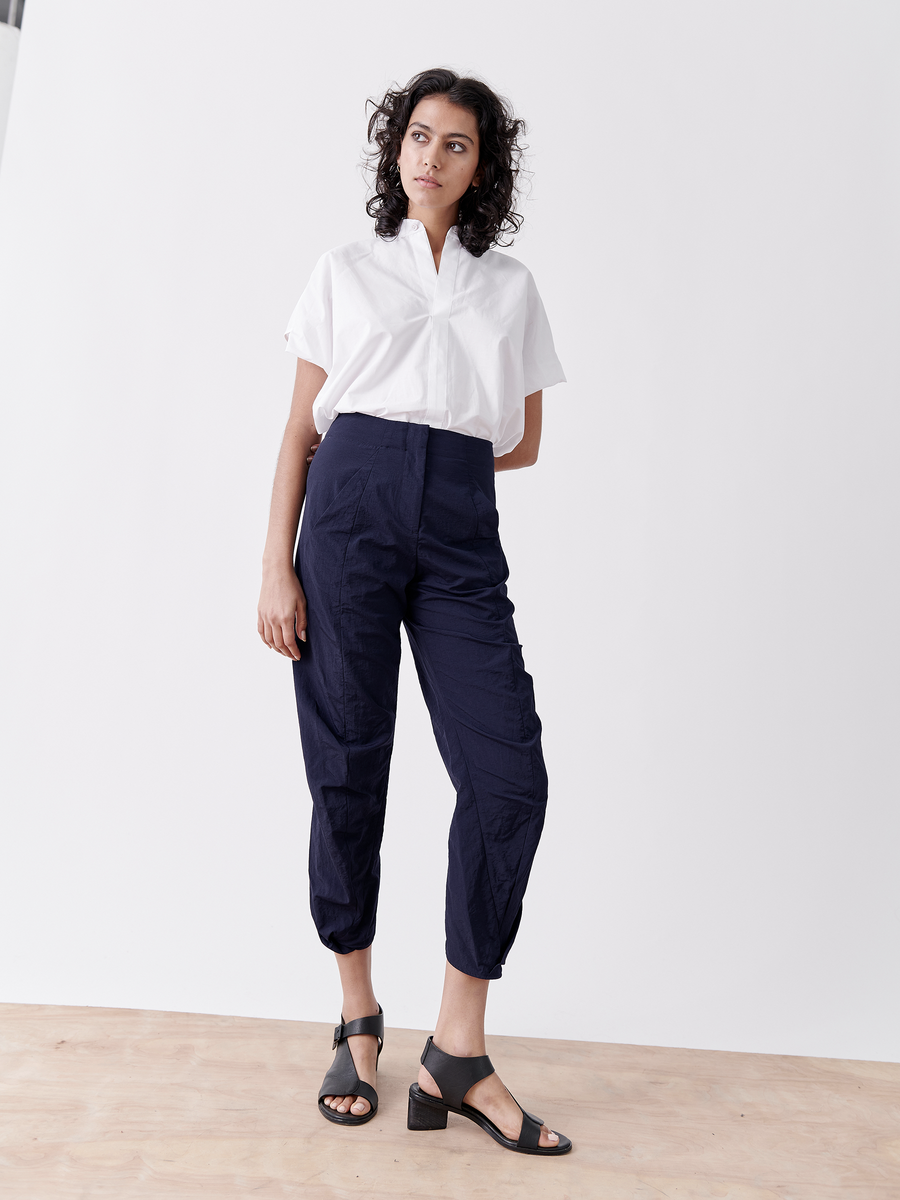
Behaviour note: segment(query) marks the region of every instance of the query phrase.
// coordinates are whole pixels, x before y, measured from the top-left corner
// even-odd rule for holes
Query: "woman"
[[[292,660],[305,767],[313,802],[310,860],[311,908],[321,941],[336,954],[343,992],[342,1024],[335,1030],[336,1057],[319,1094],[319,1110],[330,1120],[349,1125],[369,1121],[377,1109],[376,1071],[384,1020],[370,980],[380,851],[396,703],[401,623],[405,625],[441,753],[457,792],[447,879],[445,986],[437,1024],[409,1093],[409,1129],[443,1129],[450,1111],[467,1116],[508,1149],[545,1155],[566,1153],[572,1143],[520,1109],[485,1055],[484,1016],[489,980],[497,977],[518,929],[525,886],[543,823],[546,781],[530,675],[525,672],[505,585],[507,567],[498,536],[493,472],[532,465],[539,451],[542,388],[565,380],[534,280],[522,263],[488,249],[522,222],[513,209],[521,125],[484,83],[439,68],[418,74],[404,89],[387,92],[368,123],[377,161],[375,193],[366,209],[376,219],[374,239],[341,246],[321,256],[287,327],[287,349],[299,357],[291,410],[276,470],[259,609],[259,633],[268,646]],[[306,497],[296,557],[293,543]]]

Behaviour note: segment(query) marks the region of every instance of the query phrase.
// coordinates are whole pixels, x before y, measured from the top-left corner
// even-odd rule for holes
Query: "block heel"
[[[409,1130],[427,1131],[447,1128],[448,1114],[445,1109],[432,1106],[410,1095],[408,1105],[408,1117],[407,1126]]]

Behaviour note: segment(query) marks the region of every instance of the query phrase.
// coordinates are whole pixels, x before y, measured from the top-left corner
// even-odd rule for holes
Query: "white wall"
[[[517,253],[535,272],[570,381],[548,393],[542,462],[497,484],[518,622],[544,723],[553,797],[518,940],[488,1008],[492,1032],[834,1056],[900,1059],[897,842],[898,182],[896,4],[823,2],[474,4],[392,11],[365,6],[199,0],[175,7],[33,0],[21,49],[0,184],[0,383],[4,393],[2,643],[6,794],[0,865],[0,999],[337,1019],[336,973],[308,918],[305,866],[308,813],[288,664],[262,648],[254,628],[258,571],[272,471],[293,377],[281,330],[318,254],[368,231],[360,172],[367,97],[431,64],[475,70],[509,95],[529,122],[533,184]],[[453,801],[410,670],[405,669],[386,841],[376,984],[389,1024],[432,1028],[442,974],[444,838]]]
[[[7,123],[20,34],[20,29],[0,21],[0,158],[1,160]]]

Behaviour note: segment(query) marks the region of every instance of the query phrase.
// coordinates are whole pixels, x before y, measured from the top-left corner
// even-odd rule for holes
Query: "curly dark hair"
[[[365,203],[368,215],[375,218],[375,233],[382,238],[395,238],[408,211],[408,198],[402,186],[397,158],[413,109],[426,96],[440,96],[473,114],[479,124],[481,181],[477,189],[470,187],[460,199],[457,229],[460,242],[473,256],[479,257],[493,245],[510,246],[513,240],[502,241],[503,234],[517,234],[524,218],[514,210],[523,147],[517,139],[527,131],[524,121],[515,117],[508,102],[477,78],[462,77],[448,68],[434,68],[418,73],[403,89],[387,90],[381,100],[366,100],[374,109],[368,123],[368,140],[377,146],[367,156],[378,161],[366,165],[374,174],[374,195]]]

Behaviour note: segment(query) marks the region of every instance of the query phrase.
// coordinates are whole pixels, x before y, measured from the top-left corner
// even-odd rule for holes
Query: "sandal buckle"
[[[334,1029],[334,1039],[332,1049],[336,1049],[341,1039],[342,1039],[344,1026],[341,1024]]]

